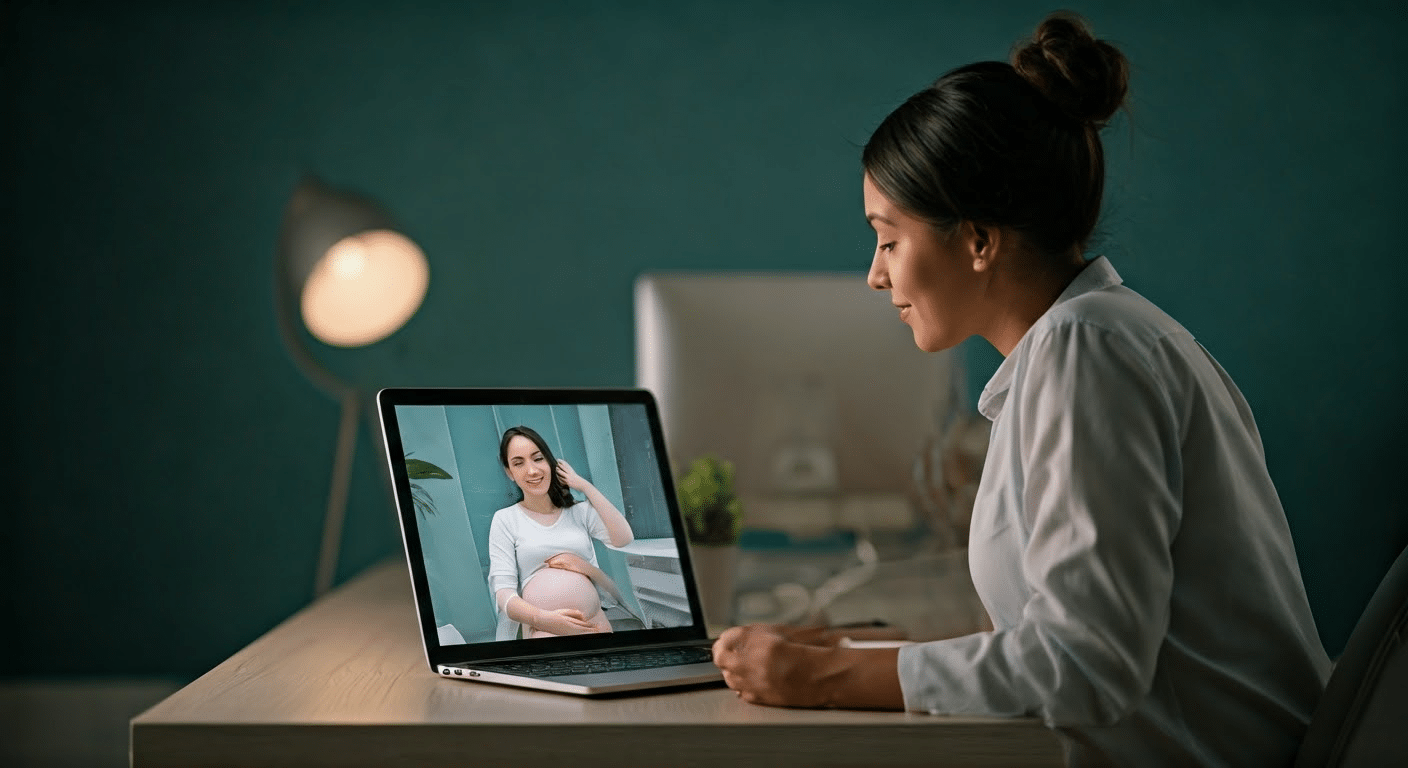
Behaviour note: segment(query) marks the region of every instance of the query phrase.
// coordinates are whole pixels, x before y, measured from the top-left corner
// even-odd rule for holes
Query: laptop
[[[377,406],[425,652],[431,670],[443,677],[588,696],[722,682],[722,672],[714,666],[656,403],[650,391],[639,389],[392,388],[378,392]]]

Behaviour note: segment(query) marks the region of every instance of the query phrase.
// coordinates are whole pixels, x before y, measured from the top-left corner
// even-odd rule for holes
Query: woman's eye
[[[895,243],[893,242],[889,242],[883,244],[879,246],[879,251],[889,252],[893,250]]]

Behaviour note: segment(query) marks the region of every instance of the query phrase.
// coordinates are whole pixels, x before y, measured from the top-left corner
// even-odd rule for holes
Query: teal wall
[[[1047,3],[816,1],[569,3],[114,3],[12,0],[0,6],[5,296],[5,529],[0,561],[7,590],[0,676],[200,674],[309,601],[338,408],[302,378],[281,347],[272,306],[272,252],[284,203],[305,171],[381,198],[430,255],[433,281],[421,313],[384,345],[355,353],[318,349],[321,361],[365,385],[630,385],[634,376],[631,281],[645,269],[864,270],[873,243],[861,215],[858,152],[870,131],[893,106],[947,68],[981,58],[998,58],[1050,8]],[[1075,2],[1133,61],[1131,113],[1106,135],[1113,166],[1101,245],[1128,281],[1186,324],[1234,376],[1255,408],[1326,645],[1337,651],[1382,571],[1408,538],[1397,453],[1405,431],[1404,285],[1405,51],[1398,3],[1164,2]],[[396,530],[365,439],[361,443],[340,578],[399,550]],[[976,383],[994,367],[992,352],[969,347]]]

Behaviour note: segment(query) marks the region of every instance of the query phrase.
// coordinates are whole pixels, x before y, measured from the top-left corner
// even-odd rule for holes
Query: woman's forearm
[[[618,604],[625,605],[624,599],[614,580],[600,568],[575,553],[565,552],[549,558],[547,562],[548,566],[581,574],[591,580],[595,586],[606,591]]]
[[[587,563],[585,575],[595,584],[607,592],[618,604],[625,605],[625,601],[617,585],[611,577],[600,568]]]
[[[898,673],[898,649],[856,649],[833,648],[830,660],[823,663],[820,672],[827,695],[826,707],[861,709],[904,710],[904,699]]]
[[[517,594],[514,590],[504,589],[499,592],[498,599],[502,605],[505,613],[512,620],[534,629],[539,621],[542,611]]]

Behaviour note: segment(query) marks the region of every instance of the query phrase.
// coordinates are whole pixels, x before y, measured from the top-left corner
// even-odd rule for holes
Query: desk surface
[[[940,717],[911,713],[791,710],[748,705],[724,687],[597,700],[440,678],[431,672],[421,648],[405,564],[389,563],[374,568],[290,618],[222,664],[132,721],[132,766],[306,766],[569,765],[787,766],[876,765],[1061,766],[1061,748],[1055,735],[1034,720]]]

